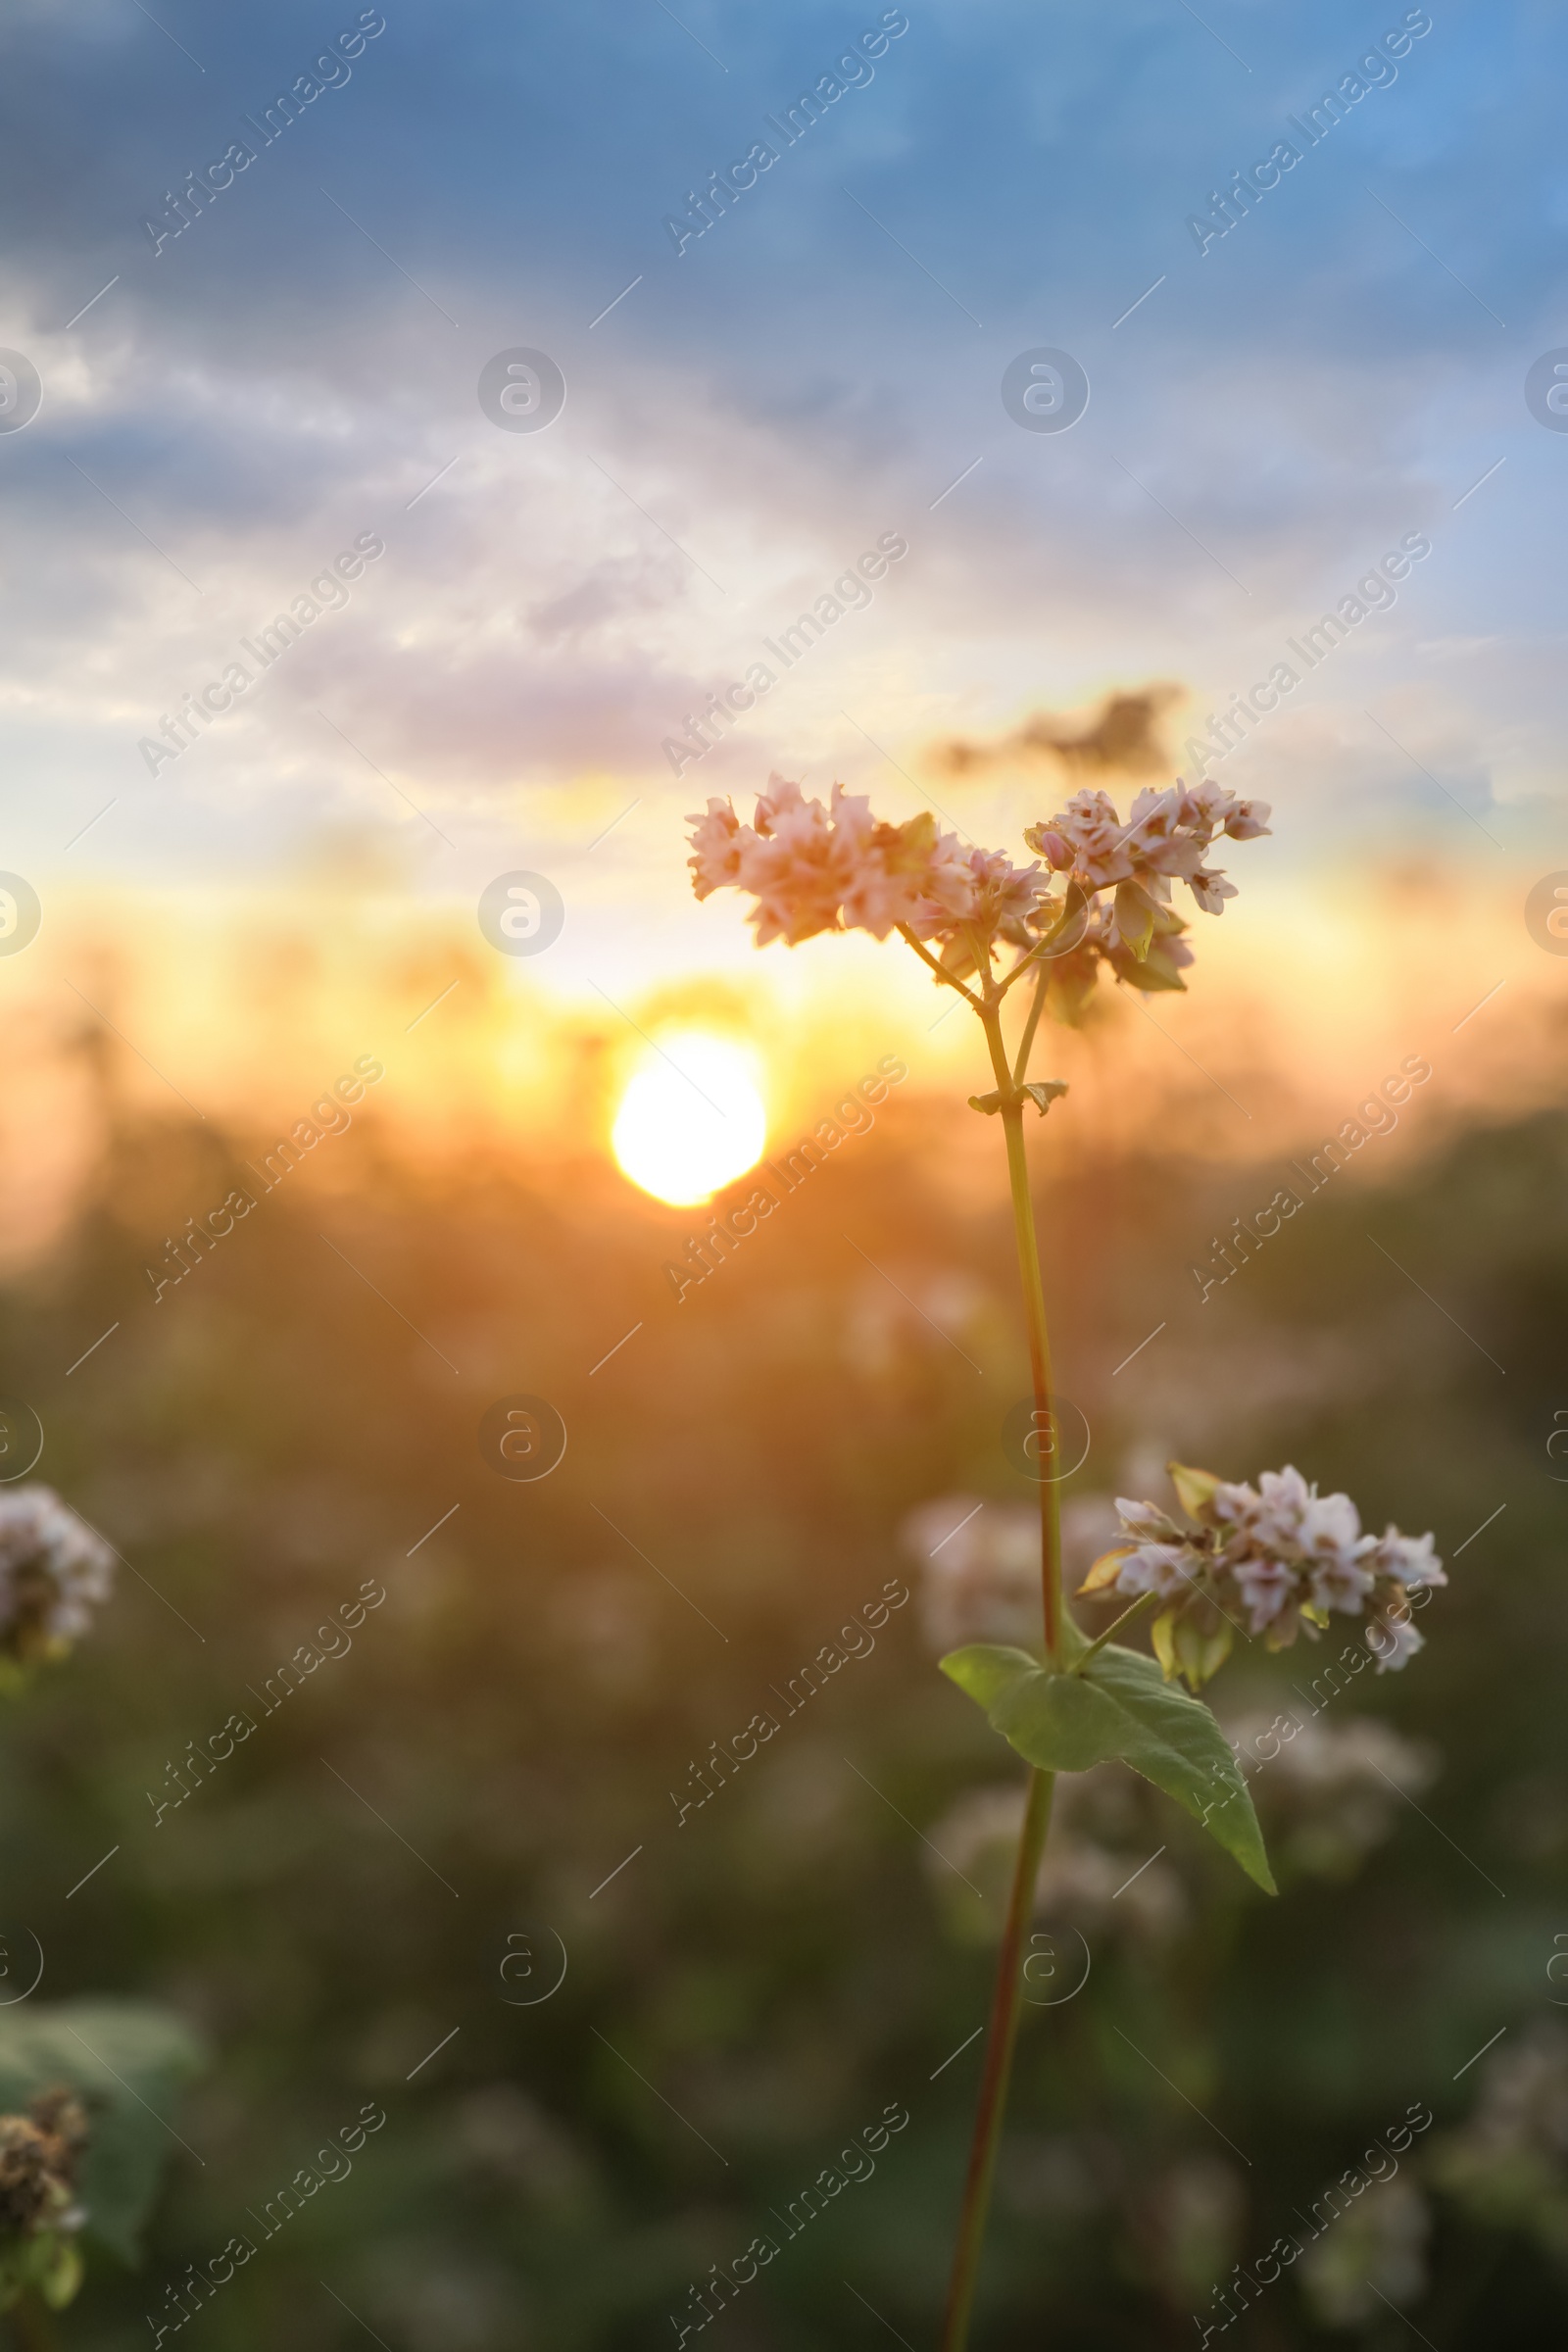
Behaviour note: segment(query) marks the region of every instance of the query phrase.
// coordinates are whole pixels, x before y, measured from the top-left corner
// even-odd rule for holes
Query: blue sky
[[[662,221],[884,16],[832,4],[773,12],[642,0],[558,11],[400,9],[305,113],[156,255],[141,223],[362,15],[282,4],[248,22],[196,0],[88,0],[70,15],[22,0],[4,30],[8,238],[0,340],[38,368],[43,408],[0,446],[8,523],[0,659],[8,866],[135,887],[283,879],[325,829],[384,841],[416,890],[461,900],[505,865],[541,864],[610,910],[639,903],[664,943],[685,926],[678,815],[708,791],[747,791],[772,769],[857,783],[901,816],[930,788],[963,829],[1005,842],[1054,796],[1050,777],[935,783],[922,747],[1157,678],[1187,684],[1199,718],[1253,680],[1406,534],[1432,550],[1223,771],[1277,804],[1276,874],[1315,871],[1351,823],[1358,846],[1542,861],[1562,838],[1554,686],[1567,596],[1555,560],[1568,442],[1526,411],[1525,371],[1568,334],[1562,237],[1568,199],[1556,122],[1567,33],[1546,7],[1320,7],[1308,22],[1270,5],[1154,0],[1114,11],[913,1],[906,29],[710,232],[677,254]],[[232,711],[152,777],[135,746],[362,533],[387,550]],[[702,762],[675,778],[661,744],[885,533],[909,552]],[[1390,31],[1431,16],[1396,71],[1203,254],[1186,221]],[[1007,363],[1038,346],[1068,350],[1091,380],[1088,412],[1064,434],[1022,431],[1000,399]],[[516,346],[545,350],[566,378],[565,410],[539,434],[497,430],[475,394],[485,362]],[[588,842],[634,799],[638,808],[589,859]]]

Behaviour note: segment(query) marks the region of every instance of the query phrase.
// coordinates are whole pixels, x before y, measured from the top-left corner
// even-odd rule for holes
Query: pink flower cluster
[[[741,824],[728,799],[710,799],[706,813],[692,815],[690,868],[699,900],[725,886],[751,893],[759,946],[779,938],[794,946],[823,931],[862,929],[883,940],[895,927],[939,945],[951,969],[973,970],[972,940],[986,957],[998,939],[1052,963],[1052,1010],[1072,1021],[1092,994],[1101,961],[1138,988],[1179,988],[1193,952],[1177,937],[1187,926],[1170,908],[1171,880],[1182,879],[1204,911],[1218,913],[1235,887],[1203,860],[1217,833],[1245,841],[1266,833],[1267,805],[1237,800],[1212,782],[1139,793],[1125,825],[1103,791],[1083,790],[1056,816],[1026,831],[1025,839],[1049,863],[1018,867],[1004,854],[965,848],[927,812],[900,826],[873,819],[868,801],[835,784],[827,806],[774,774],[750,825]],[[1057,873],[1065,888],[1052,895]]]
[[[1293,1644],[1303,1622],[1314,1639],[1332,1611],[1369,1617],[1367,1642],[1378,1658],[1378,1672],[1400,1668],[1424,1642],[1409,1620],[1408,1593],[1448,1582],[1429,1535],[1409,1538],[1391,1525],[1381,1537],[1363,1533],[1355,1505],[1346,1494],[1321,1494],[1293,1467],[1262,1474],[1257,1489],[1171,1464],[1176,1490],[1195,1526],[1184,1527],[1153,1503],[1118,1498],[1116,1507],[1131,1543],[1116,1546],[1098,1561],[1081,1591],[1116,1592],[1131,1598],[1153,1592],[1169,1605],[1155,1626],[1156,1649],[1192,1679],[1204,1680],[1230,1647],[1230,1631],[1245,1612],[1249,1631],[1276,1650]]]
[[[963,848],[956,835],[940,833],[929,813],[896,826],[873,819],[865,797],[849,795],[835,782],[829,806],[804,797],[799,784],[774,775],[758,801],[754,824],[741,825],[728,799],[710,799],[706,814],[693,814],[691,872],[699,900],[720,887],[734,886],[754,895],[758,946],[781,937],[792,947],[825,930],[864,929],[880,940],[901,925],[924,939],[954,939],[967,922],[988,937],[1020,926],[1048,888],[1038,863],[1019,871],[1004,855]]]
[[[1204,865],[1204,858],[1218,831],[1240,842],[1267,834],[1268,804],[1238,800],[1216,783],[1205,780],[1189,789],[1181,782],[1161,793],[1147,788],[1137,795],[1125,825],[1108,796],[1100,790],[1083,790],[1055,816],[1025,831],[1027,845],[1045,857],[1054,871],[1067,874],[1087,896],[1129,883],[1161,905],[1169,904],[1171,880],[1184,880],[1203,911],[1218,914],[1236,890],[1223,874]]]

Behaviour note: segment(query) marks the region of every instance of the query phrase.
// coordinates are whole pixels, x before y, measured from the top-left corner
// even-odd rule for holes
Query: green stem
[[[1022,1121],[1022,1103],[1004,1100],[1000,1115],[1004,1129],[1017,1252],[1027,1327],[1037,1430],[1053,1431],[1051,1357]],[[1054,1660],[1059,1652],[1062,1600],[1058,1494],[1054,1478],[1040,1480],[1043,1606],[1047,1656]],[[999,1088],[1005,1097],[1013,1088],[996,998],[991,996],[981,1013]]]
[[[1021,2010],[1023,1959],[1037,1879],[1048,1830],[1054,1775],[1032,1770],[994,1990],[985,2061],[962,2202],[941,2352],[965,2352]],[[1015,1088],[1003,1035],[1000,1006],[1004,990],[988,979],[981,1017],[998,1085],[1004,1098],[1001,1113],[1005,1138],[1016,1245],[1026,1316],[1037,1429],[1053,1428],[1051,1359],[1020,1102],[1005,1100]],[[1040,1480],[1043,1611],[1048,1660],[1059,1661],[1062,1618],[1061,1560],[1057,1488],[1054,1479]]]
[[[981,1002],[960,980],[930,953],[907,926],[900,924],[899,933],[939,980],[955,989],[984,1018],[984,1013]]]
[[[1029,1057],[1038,1024],[1044,1007],[1049,976],[1049,969],[1043,964],[1038,968],[1034,995],[1013,1066],[1013,1084],[1020,1087],[1026,1076]]]
[[[1072,1671],[1080,1676],[1088,1664],[1097,1653],[1131,1622],[1152,1606],[1160,1595],[1153,1590],[1141,1595],[1085,1648]]]
[[[1025,1942],[1033,1910],[1034,1887],[1047,1837],[1054,1775],[1032,1770],[989,2020],[984,2072],[979,2095],[940,2352],[965,2352],[1021,2008]]]
[[[50,2315],[43,2303],[30,2290],[26,2290],[12,2308],[10,2315],[14,2331],[24,2352],[56,2352],[59,2340]]]

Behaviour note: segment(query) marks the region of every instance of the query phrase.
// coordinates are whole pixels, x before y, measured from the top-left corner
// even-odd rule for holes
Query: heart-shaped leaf
[[[1207,1830],[1265,1892],[1276,1892],[1251,1798],[1239,1764],[1208,1706],[1166,1681],[1153,1658],[1109,1643],[1091,1660],[1084,1676],[1115,1700],[1131,1726],[1131,1737],[1119,1752],[1131,1766],[1173,1797]]]
[[[1090,1657],[1082,1672],[1050,1672],[1022,1649],[976,1643],[947,1656],[941,1668],[985,1710],[991,1723],[1024,1758],[1041,1770],[1085,1771],[1098,1762],[1118,1757],[1174,1798],[1210,1833],[1263,1891],[1276,1892],[1249,1790],[1238,1763],[1208,1707],[1166,1682],[1153,1658],[1108,1643]],[[1077,1657],[1085,1646],[1075,1627]]]
[[[1044,1771],[1081,1771],[1120,1753],[1124,1730],[1117,1705],[1086,1680],[1070,1673],[1049,1672],[1023,1649],[977,1643],[944,1658],[941,1668],[985,1709],[993,1726],[1029,1761]]]
[[[88,2230],[130,2263],[139,2256],[139,2234],[174,2141],[172,2120],[181,2087],[203,2064],[200,2046],[188,2028],[172,2013],[146,2002],[85,1999],[0,2009],[0,2113],[22,2113],[38,2093],[62,2086],[75,2091],[87,2108],[92,2130],[78,2185]]]

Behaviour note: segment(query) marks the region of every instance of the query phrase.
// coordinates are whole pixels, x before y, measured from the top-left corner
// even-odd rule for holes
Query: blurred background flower
[[[1303,2251],[1295,2267],[1304,2300],[1315,2317],[1335,2328],[1364,2328],[1381,2321],[1392,2306],[1396,2310],[1419,2303],[1428,2288],[1426,2249],[1433,2223],[1420,2189],[1399,2176],[1370,2187]]]
[[[1423,1793],[1437,1775],[1437,1751],[1429,1741],[1409,1741],[1377,1717],[1348,1715],[1300,1720],[1300,1706],[1283,1722],[1298,1722],[1293,1738],[1282,1735],[1280,1717],[1224,1717],[1226,1733],[1241,1754],[1276,1874],[1341,1878],[1351,1877],[1365,1858],[1394,1834],[1404,1802]]]

